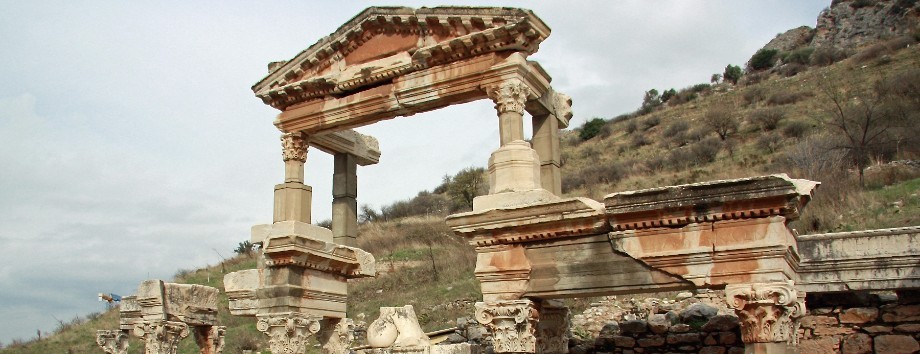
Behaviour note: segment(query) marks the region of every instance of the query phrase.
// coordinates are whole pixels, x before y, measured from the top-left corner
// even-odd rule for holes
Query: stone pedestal
[[[725,292],[728,306],[735,310],[741,321],[741,331],[746,353],[784,354],[789,353],[798,353],[795,347],[797,343],[797,333],[799,326],[799,318],[805,315],[804,293],[797,292],[792,281],[744,284],[733,284],[726,286]]]

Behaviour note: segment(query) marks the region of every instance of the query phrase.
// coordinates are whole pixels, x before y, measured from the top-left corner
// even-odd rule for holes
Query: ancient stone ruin
[[[252,87],[257,97],[280,112],[273,123],[280,130],[285,179],[275,187],[274,223],[252,227],[252,242],[263,246],[258,268],[227,274],[224,280],[232,314],[255,317],[258,329],[268,337],[272,353],[304,353],[306,340],[314,335],[328,353],[346,353],[353,344],[353,323],[346,318],[347,279],[376,275],[374,256],[354,246],[357,235],[357,166],[379,163],[380,151],[376,140],[348,129],[481,99],[494,101],[500,140],[488,160],[489,194],[475,198],[472,212],[450,215],[446,221],[456,234],[466,238],[478,254],[475,274],[481,285],[483,300],[475,304],[475,319],[489,330],[494,353],[568,353],[570,315],[561,298],[708,289],[724,291],[725,303],[740,320],[740,333],[746,353],[796,353],[807,293],[920,288],[920,250],[917,227],[856,233],[801,236],[787,226],[804,208],[820,183],[779,175],[681,185],[609,194],[602,202],[584,198],[561,198],[559,130],[569,125],[572,99],[552,89],[550,75],[537,63],[527,59],[550,34],[550,28],[531,11],[517,8],[457,7],[419,8],[371,7],[289,60],[269,64],[269,74]],[[143,284],[136,301],[122,306],[122,331],[100,333],[99,342],[108,353],[119,353],[127,329],[147,339],[147,353],[167,353],[162,348],[193,325],[211,351],[220,353],[220,332],[204,313],[204,300],[185,297],[182,311],[155,301]],[[369,353],[428,352],[474,353],[480,349],[469,345],[448,349],[430,345],[411,308],[386,308],[368,330]],[[332,230],[310,224],[312,188],[303,182],[309,147],[335,155]],[[532,117],[533,137],[524,137],[525,112]],[[176,292],[179,285],[159,283],[160,294]],[[671,343],[666,331],[652,342]],[[207,300],[213,292],[198,289]],[[145,310],[150,303],[160,310]]]

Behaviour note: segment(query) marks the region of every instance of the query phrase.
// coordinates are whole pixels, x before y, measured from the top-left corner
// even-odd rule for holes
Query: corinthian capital
[[[145,343],[145,353],[150,354],[172,354],[177,353],[177,347],[180,340],[188,336],[190,332],[188,325],[182,322],[166,321],[144,321],[135,325],[134,332],[135,336],[142,338]]]
[[[125,331],[117,330],[97,330],[96,338],[96,342],[103,351],[108,354],[127,354],[129,345],[128,340],[128,336]]]
[[[284,133],[281,137],[283,152],[283,161],[296,160],[301,162],[305,162],[307,153],[308,143],[304,134],[299,132],[295,132],[291,133]]]
[[[498,85],[485,88],[486,92],[491,100],[495,103],[495,108],[499,114],[507,112],[514,112],[523,114],[529,88],[519,79],[507,80]]]
[[[485,303],[479,302],[475,304],[475,316],[477,321],[487,327],[492,334],[493,345],[495,353],[536,353],[536,339],[535,332],[539,315],[534,303],[529,300],[510,300]]]
[[[289,313],[275,313],[271,314],[257,315],[258,319],[256,325],[257,329],[269,336],[269,345],[272,353],[277,354],[300,354],[305,352],[305,346],[308,338],[319,332],[321,327],[320,323],[322,316],[311,316],[299,313],[287,312]]]
[[[792,281],[781,282],[727,285],[725,292],[728,306],[734,310],[741,320],[742,338],[745,343],[760,343],[785,342],[794,344],[797,340],[798,319],[805,315],[804,292],[797,292]]]

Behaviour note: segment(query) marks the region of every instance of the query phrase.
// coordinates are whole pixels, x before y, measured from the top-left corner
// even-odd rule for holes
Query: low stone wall
[[[860,294],[823,294],[812,296],[805,302],[809,305],[808,315],[801,319],[801,327],[799,333],[801,353],[842,353],[846,354],[865,353],[914,353],[920,351],[920,299],[917,292],[901,292],[897,294],[889,293],[858,295]]]
[[[737,317],[726,315],[716,315],[707,320],[702,326],[698,326],[699,318],[669,318],[665,315],[653,315],[647,320],[629,320],[618,323],[612,322],[605,326],[593,343],[580,343],[575,339],[570,350],[570,354],[607,353],[704,353],[710,354],[743,353],[744,350]]]

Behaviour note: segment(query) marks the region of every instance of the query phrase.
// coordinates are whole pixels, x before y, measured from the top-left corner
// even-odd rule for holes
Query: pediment
[[[281,110],[298,103],[325,96],[341,96],[389,81],[398,76],[492,52],[511,51],[533,53],[551,31],[531,10],[512,8],[486,7],[440,7],[415,9],[404,7],[371,7],[357,15],[334,32],[287,61],[269,64],[269,74],[251,88],[263,102]]]

